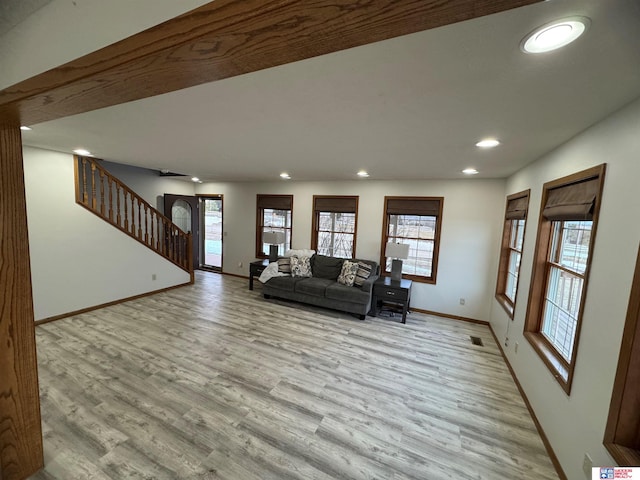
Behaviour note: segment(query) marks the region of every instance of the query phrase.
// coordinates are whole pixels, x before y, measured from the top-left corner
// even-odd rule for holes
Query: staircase
[[[192,284],[194,280],[191,234],[184,232],[156,209],[102,167],[95,159],[74,155],[75,179],[75,192],[76,202],[104,220],[190,274]]]

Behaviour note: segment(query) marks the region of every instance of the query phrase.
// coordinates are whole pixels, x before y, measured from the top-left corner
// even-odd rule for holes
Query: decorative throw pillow
[[[312,272],[310,258],[306,256],[291,256],[290,259],[291,273],[293,277],[312,277]]]
[[[371,274],[373,266],[363,262],[358,262],[358,268],[354,282],[354,286],[359,286],[361,287]]]
[[[278,272],[290,274],[291,272],[291,267],[290,258],[280,258],[277,260],[278,266]]]
[[[337,279],[337,282],[343,285],[348,286],[353,286],[356,276],[358,269],[358,263],[345,260],[343,264],[341,272]]]

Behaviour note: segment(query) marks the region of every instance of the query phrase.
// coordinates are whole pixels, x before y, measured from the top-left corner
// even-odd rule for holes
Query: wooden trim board
[[[507,366],[512,377],[521,395],[530,414],[547,452],[558,475],[561,480],[568,480],[568,478],[564,472],[556,455],[530,403],[527,396],[520,383],[508,359],[505,354],[503,349],[490,323],[488,325],[491,333],[499,349],[504,361]]]
[[[429,315],[433,315],[446,318],[467,322],[477,324],[485,325],[489,326],[490,325],[488,321],[486,321],[460,316],[443,313],[411,307],[408,310]]]
[[[240,2],[232,0],[216,0],[149,29],[0,91],[0,117],[15,125],[30,125],[141,99],[346,49],[438,27],[536,3],[542,0],[454,0],[443,2],[426,2],[422,0],[380,0],[338,3],[327,0],[248,0]]]
[[[16,480],[25,478],[42,468],[44,462],[42,437],[32,291],[26,212],[21,135],[19,127],[9,127],[0,123],[0,432],[0,480]]]
[[[193,280],[185,283],[152,291],[145,293],[101,304],[58,315],[35,321],[36,326],[77,315],[103,308],[119,304],[160,293],[168,291],[193,284]]]

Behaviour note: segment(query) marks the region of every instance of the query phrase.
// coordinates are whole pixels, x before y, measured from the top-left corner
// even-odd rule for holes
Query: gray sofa
[[[270,278],[264,285],[263,290],[264,298],[276,297],[347,312],[358,315],[363,321],[371,308],[373,289],[373,284],[379,277],[379,263],[370,260],[352,259],[347,260],[366,263],[372,266],[371,274],[364,282],[362,286],[347,286],[336,282],[345,259],[318,255],[313,255],[310,260],[313,277],[302,277],[282,276]]]

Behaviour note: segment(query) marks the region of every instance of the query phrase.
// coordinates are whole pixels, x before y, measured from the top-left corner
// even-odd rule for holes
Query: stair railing
[[[190,273],[192,283],[194,278],[191,233],[186,233],[99,164],[95,159],[74,155],[76,202],[182,269]]]

